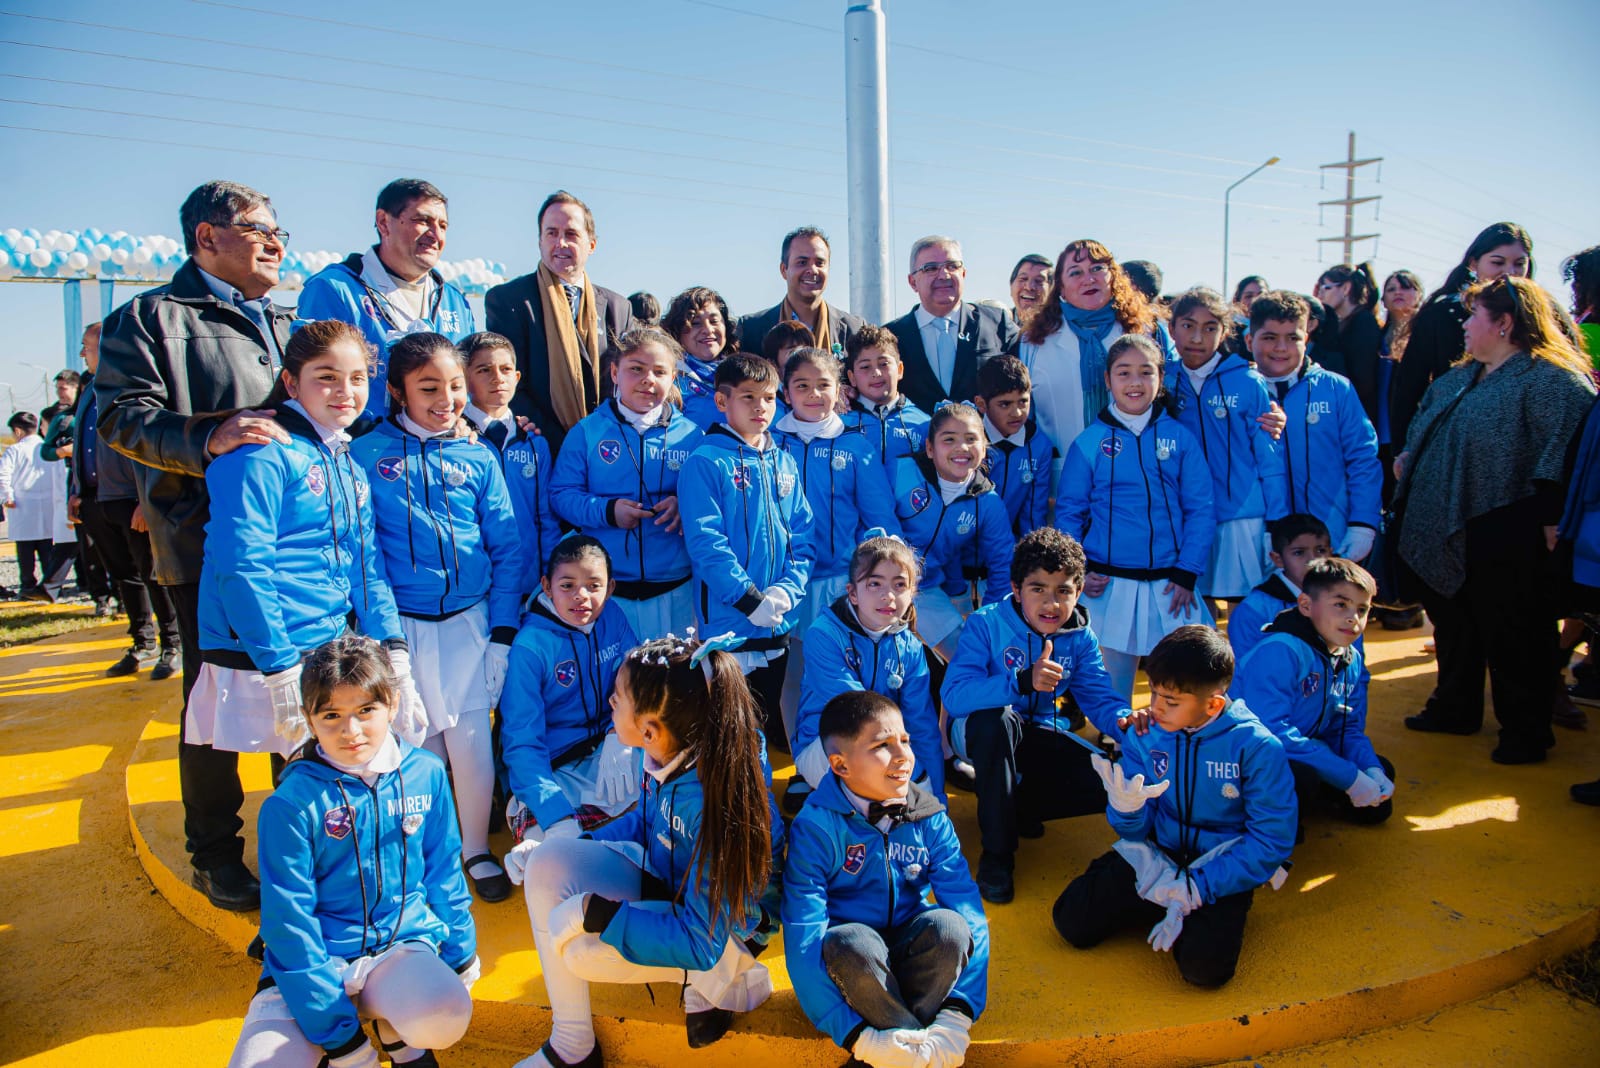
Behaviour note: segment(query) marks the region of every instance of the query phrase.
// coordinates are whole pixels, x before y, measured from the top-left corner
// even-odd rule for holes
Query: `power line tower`
[[[1320,170],[1345,170],[1346,191],[1343,199],[1320,201],[1319,207],[1342,206],[1344,210],[1344,224],[1342,236],[1318,238],[1319,245],[1325,243],[1339,243],[1343,246],[1341,263],[1354,263],[1353,246],[1357,241],[1378,240],[1380,233],[1355,234],[1354,229],[1354,209],[1358,204],[1381,201],[1381,195],[1355,197],[1356,172],[1358,168],[1381,163],[1382,157],[1359,159],[1356,155],[1356,135],[1352,130],[1348,136],[1347,158],[1342,161],[1322,164]]]

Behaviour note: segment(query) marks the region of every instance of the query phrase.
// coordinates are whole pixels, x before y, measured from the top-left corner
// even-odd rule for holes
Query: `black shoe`
[[[976,789],[975,771],[970,763],[964,759],[957,756],[950,756],[945,763],[945,784],[947,788],[954,788],[970,793],[975,793]]]
[[[535,1058],[542,1057],[544,1062],[552,1068],[604,1068],[604,1059],[597,1039],[590,1053],[577,1062],[569,1062],[562,1059],[554,1050],[548,1040],[535,1055],[517,1063],[520,1065],[532,1065],[536,1063]]]
[[[1434,717],[1425,712],[1405,717],[1404,724],[1408,730],[1425,733],[1438,733],[1465,736],[1476,734],[1479,728],[1448,722]]]
[[[1570,794],[1574,800],[1580,803],[1593,806],[1600,806],[1600,779],[1593,782],[1574,784],[1569,789]]]
[[[1404,609],[1385,609],[1379,616],[1379,622],[1382,629],[1396,631],[1414,629],[1422,626],[1424,619],[1424,614],[1421,606]]]
[[[1586,673],[1578,683],[1567,688],[1567,693],[1573,704],[1600,707],[1600,679],[1593,675]]]
[[[1020,838],[1034,840],[1044,837],[1045,833],[1044,821],[1036,817],[1026,818],[1019,815],[1017,822],[1017,833]]]
[[[1552,713],[1552,725],[1571,730],[1585,730],[1588,724],[1587,713],[1572,700],[1566,688],[1559,688],[1555,698]]]
[[[33,602],[40,602],[52,604],[57,603],[57,597],[41,587],[34,587],[23,591],[22,600]]]
[[[172,677],[180,671],[180,650],[176,648],[167,648],[161,650],[149,675],[151,681],[161,681]]]
[[[106,675],[112,677],[121,677],[135,674],[144,666],[156,658],[157,650],[153,648],[143,648],[135,647],[129,649],[119,661],[106,670]]]
[[[510,897],[512,885],[508,877],[500,867],[497,859],[491,853],[482,853],[469,858],[463,862],[463,867],[479,899],[486,903],[496,903]],[[496,864],[496,873],[481,878],[473,877],[470,870],[475,866],[484,862]]]
[[[1540,747],[1509,747],[1502,744],[1491,752],[1491,760],[1497,764],[1508,765],[1519,765],[1539,763],[1544,762],[1547,758],[1547,750]]]
[[[720,1040],[730,1030],[734,1015],[731,1010],[712,1008],[700,1012],[686,1013],[685,1018],[686,1035],[689,1047],[694,1049],[703,1048]]]
[[[996,904],[1010,903],[1014,898],[1013,857],[1007,854],[998,854],[985,851],[980,856],[976,878],[981,897],[986,901]]]
[[[94,613],[96,617],[109,617],[115,614],[115,609],[112,599],[108,595],[94,598]]]
[[[260,883],[241,861],[230,861],[210,870],[192,869],[191,884],[206,896],[213,906],[227,911],[242,912],[254,911],[260,909]]]
[[[812,790],[808,783],[797,773],[789,781],[781,801],[782,811],[791,817],[799,813]]]

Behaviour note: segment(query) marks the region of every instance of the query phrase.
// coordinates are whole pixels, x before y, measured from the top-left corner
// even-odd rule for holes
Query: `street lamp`
[[[1224,228],[1223,277],[1222,291],[1225,299],[1230,299],[1228,286],[1231,195],[1233,190],[1266,168],[1279,162],[1280,157],[1273,156],[1263,163],[1227,187],[1225,193]]]

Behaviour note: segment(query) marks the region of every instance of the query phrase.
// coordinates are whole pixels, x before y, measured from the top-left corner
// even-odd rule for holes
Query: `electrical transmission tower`
[[[1356,155],[1356,135],[1352,130],[1348,136],[1347,159],[1321,165],[1322,171],[1343,170],[1345,174],[1345,198],[1318,202],[1321,207],[1340,206],[1344,208],[1344,226],[1342,236],[1318,238],[1319,245],[1325,243],[1338,243],[1342,245],[1342,256],[1341,263],[1354,264],[1353,246],[1357,241],[1376,240],[1381,236],[1377,232],[1362,234],[1354,233],[1354,207],[1360,204],[1381,201],[1381,195],[1355,197],[1356,172],[1358,168],[1381,163],[1382,157],[1359,159]]]

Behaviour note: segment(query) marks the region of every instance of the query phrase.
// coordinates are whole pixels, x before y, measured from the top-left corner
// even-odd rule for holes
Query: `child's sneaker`
[[[1014,897],[1014,880],[1013,875],[1014,857],[1010,855],[985,851],[980,856],[975,880],[982,898],[990,903],[1003,904],[1011,902]]]

